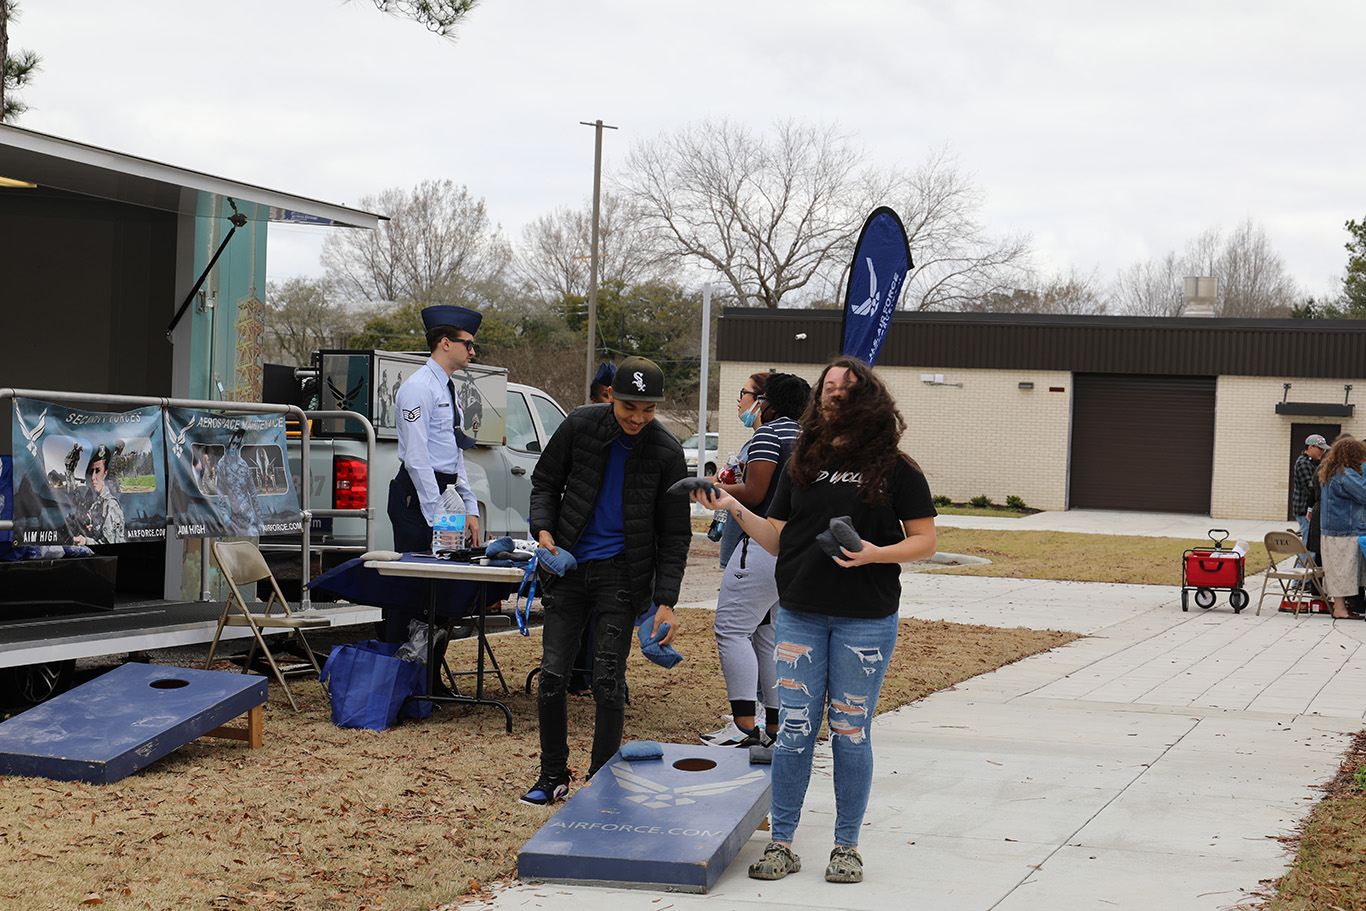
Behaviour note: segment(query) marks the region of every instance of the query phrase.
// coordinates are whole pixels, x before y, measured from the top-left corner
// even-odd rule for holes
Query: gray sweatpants
[[[714,630],[729,700],[756,700],[760,706],[778,707],[774,622],[778,601],[775,573],[776,557],[746,537],[735,550],[727,564],[719,591]],[[756,712],[762,725],[763,711]]]

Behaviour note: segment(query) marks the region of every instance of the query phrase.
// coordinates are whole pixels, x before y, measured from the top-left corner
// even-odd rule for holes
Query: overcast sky
[[[691,0],[482,0],[452,43],[374,9],[372,0],[123,0],[21,0],[22,19],[11,27],[11,47],[41,53],[44,67],[23,97],[33,108],[18,123],[26,128],[320,200],[354,206],[382,189],[446,177],[469,187],[514,239],[526,222],[561,205],[580,205],[592,195],[593,130],[578,123],[600,119],[620,128],[606,133],[604,170],[623,160],[631,144],[707,116],[725,116],[761,129],[778,117],[838,125],[858,136],[876,162],[913,168],[935,147],[948,146],[987,200],[981,216],[991,231],[1030,233],[1041,268],[1095,270],[1105,282],[1130,263],[1176,250],[1207,228],[1256,219],[1305,291],[1320,295],[1345,268],[1345,219],[1366,217],[1366,121],[1361,111],[1366,2],[1158,1],[1126,4],[1053,0],[841,0]],[[317,260],[324,229],[274,225],[268,254],[271,279],[322,272]]]

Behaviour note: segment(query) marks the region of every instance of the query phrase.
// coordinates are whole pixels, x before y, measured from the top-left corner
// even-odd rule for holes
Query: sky
[[[1346,265],[1344,221],[1366,217],[1366,121],[1360,110],[1366,3],[1355,0],[1291,3],[1256,0],[1156,0],[1124,4],[1054,0],[841,0],[691,0],[481,0],[452,42],[375,9],[372,0],[124,0],[21,0],[21,20],[11,25],[10,48],[39,52],[44,66],[22,97],[32,108],[17,124],[40,132],[327,202],[360,207],[363,196],[436,178],[466,185],[514,241],[526,223],[559,207],[585,205],[591,197],[594,131],[579,122],[604,120],[604,169],[608,178],[634,145],[708,117],[724,117],[761,130],[782,119],[837,125],[860,140],[873,163],[910,169],[944,147],[985,198],[979,217],[989,232],[1030,234],[1038,267],[1046,273],[1093,272],[1105,283],[1133,263],[1177,251],[1202,232],[1255,219],[1306,294],[1328,293]],[[318,258],[326,228],[271,226],[269,278],[323,274]]]

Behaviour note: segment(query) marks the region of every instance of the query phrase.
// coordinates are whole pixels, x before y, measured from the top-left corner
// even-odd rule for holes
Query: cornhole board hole
[[[0,724],[0,774],[105,784],[116,782],[198,737],[209,735],[245,740],[253,747],[261,746],[261,709],[267,698],[267,679],[240,674],[128,663]],[[247,727],[224,728],[225,723],[247,713]]]
[[[662,760],[626,761],[618,754],[572,797],[518,853],[518,877],[531,880],[656,888],[668,891],[708,892],[767,815],[770,801],[770,766],[750,764],[747,750],[664,743]]]

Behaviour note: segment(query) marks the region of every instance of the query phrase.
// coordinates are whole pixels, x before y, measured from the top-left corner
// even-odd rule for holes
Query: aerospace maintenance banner
[[[121,413],[92,413],[38,400],[15,398],[12,436],[15,544],[26,545],[81,544],[109,544],[165,538],[165,475],[160,408],[154,406]]]
[[[879,207],[871,214],[863,227],[851,266],[845,305],[842,353],[862,360],[870,366],[875,365],[908,274],[913,265],[903,224],[895,212],[887,207]]]
[[[165,413],[170,518],[178,537],[258,536],[302,531],[299,501],[288,469],[284,415],[227,415],[167,406]]]

